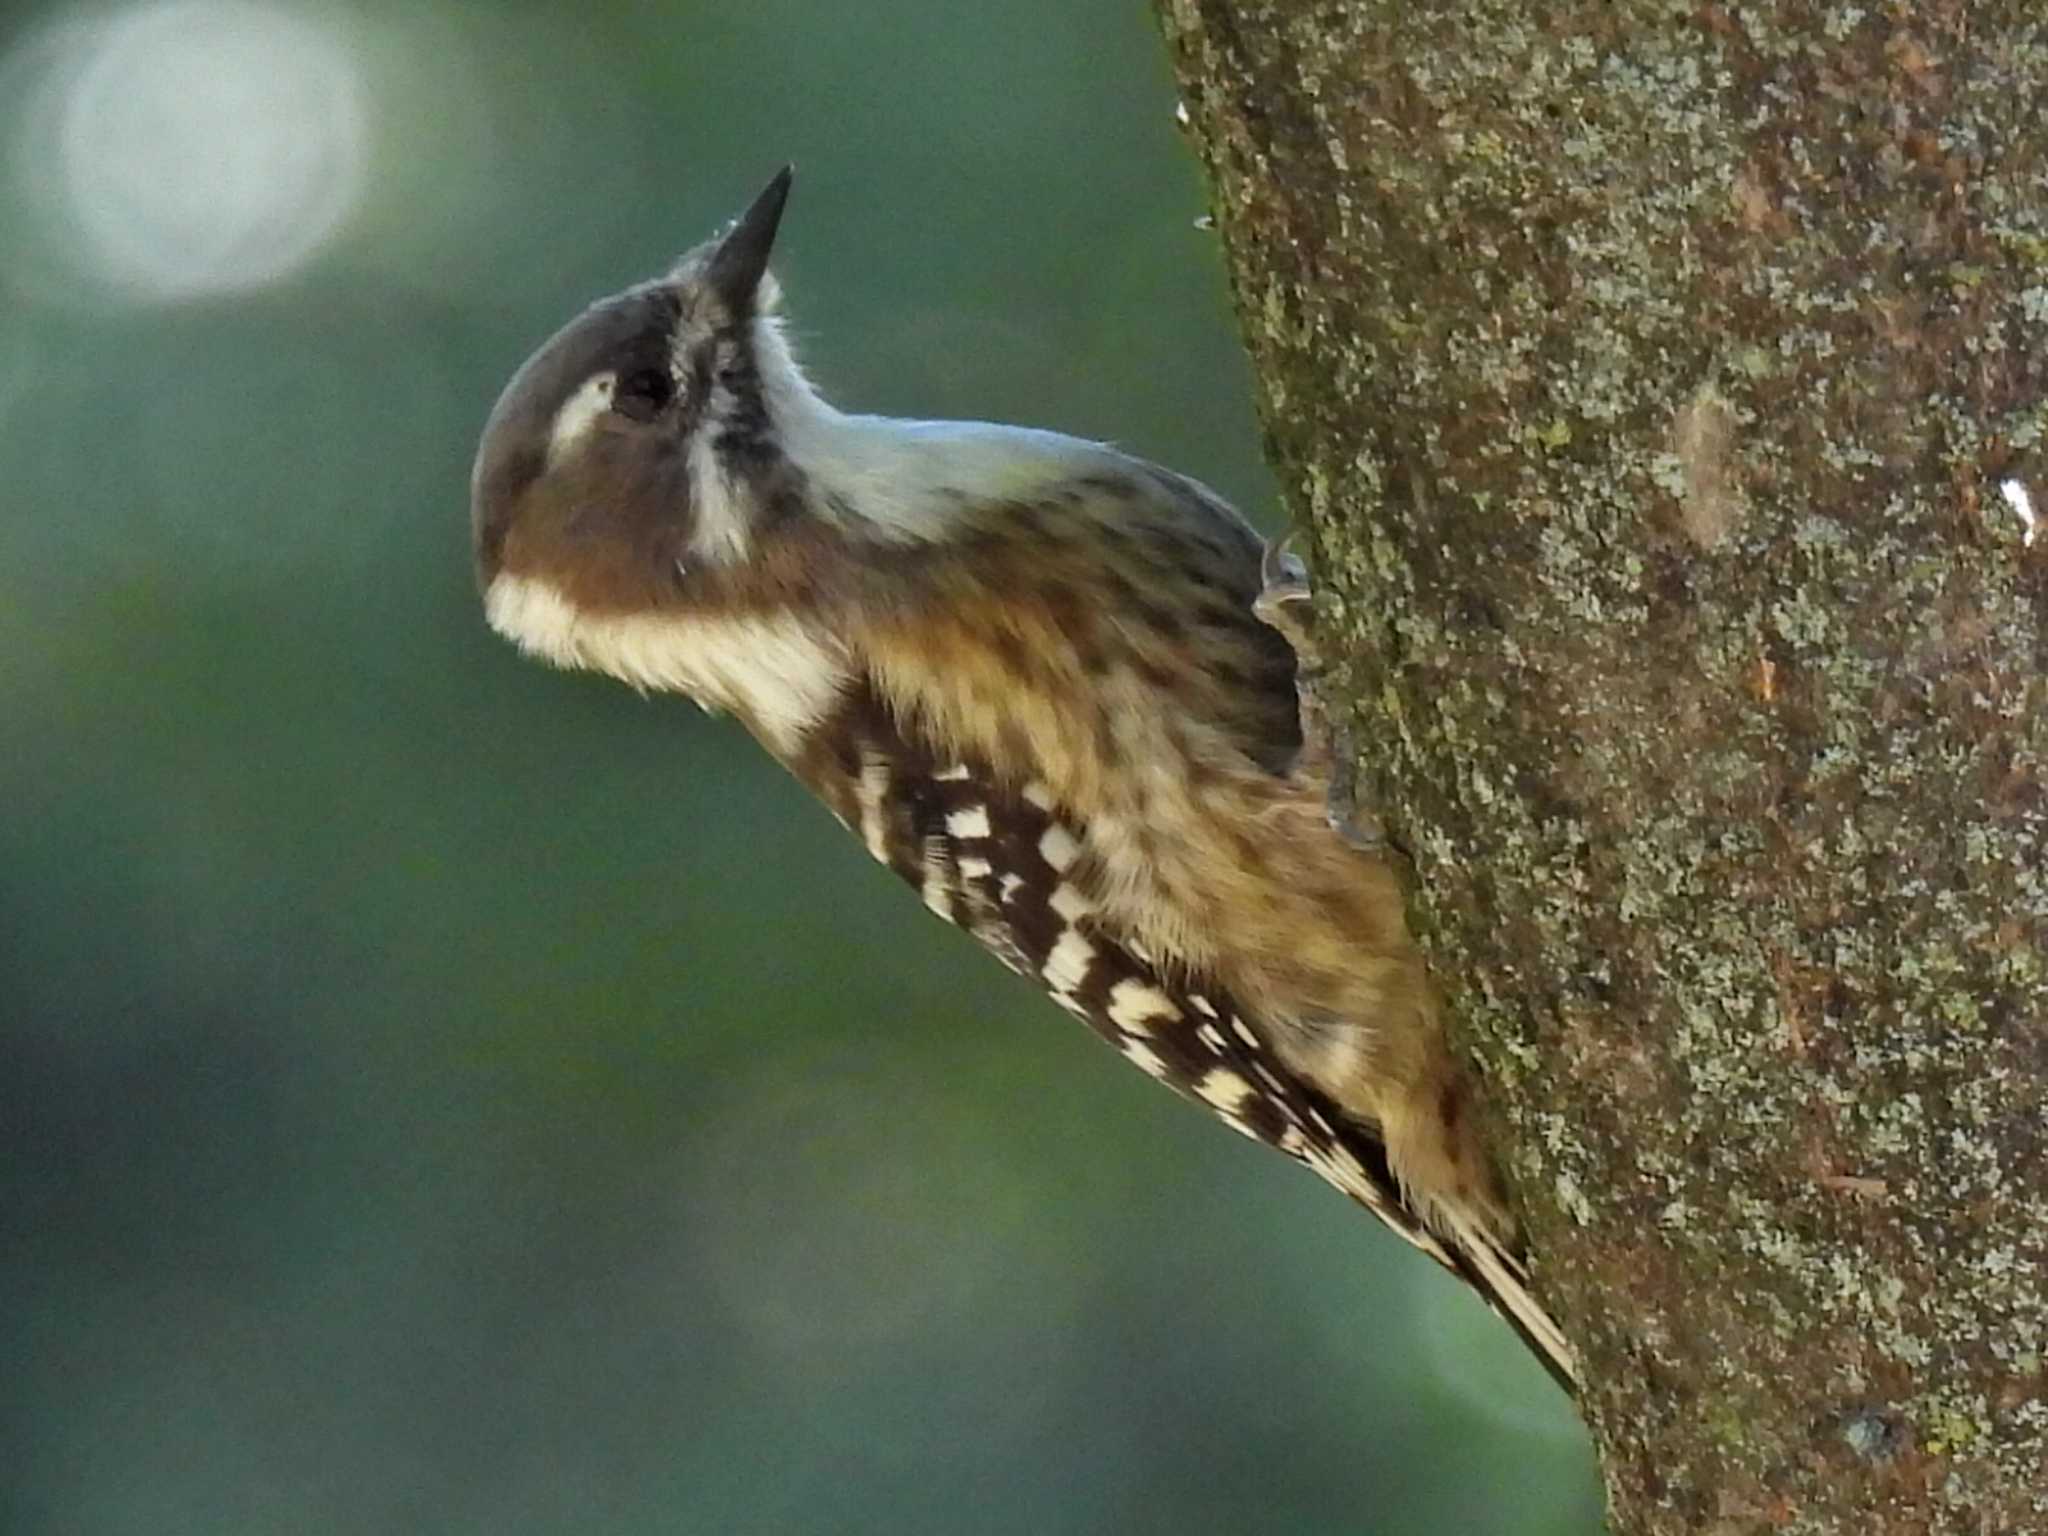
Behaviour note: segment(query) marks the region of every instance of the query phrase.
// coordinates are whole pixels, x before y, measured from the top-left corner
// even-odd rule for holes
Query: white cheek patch
[[[792,615],[584,614],[546,581],[503,573],[492,580],[484,601],[489,624],[526,652],[563,667],[601,671],[640,689],[680,692],[709,707],[738,711],[754,722],[769,749],[786,755],[800,745],[803,735],[821,720],[850,679],[850,668],[841,646]]]
[[[689,452],[691,507],[695,527],[689,546],[696,561],[717,566],[741,563],[749,552],[751,529],[748,503],[727,478],[714,446],[716,427],[709,424],[696,435]]]
[[[693,529],[689,546],[692,563],[735,565],[745,560],[752,546],[754,507],[748,488],[734,483],[716,447],[732,403],[720,389],[713,389],[703,404],[705,415],[689,444],[688,465]],[[679,378],[689,377],[692,370],[691,359],[701,352],[706,340],[685,327],[676,336],[672,368]],[[710,360],[712,374],[719,375],[735,360],[736,347],[726,340]]]
[[[586,435],[595,421],[610,409],[617,380],[616,372],[608,370],[593,375],[582,384],[557,411],[550,433],[548,445],[548,463],[553,464]]]

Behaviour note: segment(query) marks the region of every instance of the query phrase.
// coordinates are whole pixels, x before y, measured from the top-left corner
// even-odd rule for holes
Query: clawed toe
[[[1306,629],[1301,616],[1312,597],[1306,566],[1286,548],[1292,534],[1266,542],[1261,561],[1262,589],[1253,602],[1254,613],[1263,622],[1280,631],[1300,653],[1307,639]]]
[[[1325,666],[1309,625],[1313,592],[1304,564],[1287,550],[1287,537],[1267,543],[1261,566],[1263,586],[1253,604],[1254,615],[1285,638],[1297,658],[1295,678],[1302,744],[1300,765],[1303,772],[1327,778],[1326,810],[1331,828],[1349,845],[1362,851],[1376,851],[1385,841],[1377,815],[1360,803],[1356,789],[1354,759],[1349,730],[1334,725],[1317,692]]]
[[[1363,852],[1378,852],[1385,844],[1384,830],[1378,816],[1369,804],[1362,802],[1358,790],[1353,739],[1348,727],[1338,726],[1332,732],[1329,787],[1325,797],[1325,814],[1331,828],[1351,847]]]

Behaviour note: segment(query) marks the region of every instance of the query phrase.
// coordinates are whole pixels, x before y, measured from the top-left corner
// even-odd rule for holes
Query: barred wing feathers
[[[1009,968],[1033,981],[1134,1065],[1250,1136],[1307,1165],[1433,1259],[1468,1282],[1519,1333],[1567,1390],[1572,1390],[1569,1345],[1526,1287],[1519,1259],[1477,1229],[1439,1236],[1408,1206],[1377,1137],[1287,1070],[1230,995],[1194,976],[1181,975],[1107,929],[1085,889],[1083,841],[1039,785],[1006,786],[978,764],[942,760],[904,735],[879,699],[860,688],[790,764],[875,856],[918,891],[929,910],[973,934]]]

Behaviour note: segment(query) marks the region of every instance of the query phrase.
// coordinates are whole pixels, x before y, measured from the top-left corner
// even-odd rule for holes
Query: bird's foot
[[[1286,550],[1287,538],[1268,542],[1262,563],[1263,588],[1252,604],[1255,616],[1282,635],[1296,654],[1295,678],[1302,739],[1301,771],[1327,780],[1326,807],[1329,824],[1349,845],[1362,851],[1378,851],[1385,841],[1378,815],[1359,799],[1353,736],[1348,724],[1333,721],[1318,692],[1326,667],[1310,626],[1312,591],[1303,562]]]

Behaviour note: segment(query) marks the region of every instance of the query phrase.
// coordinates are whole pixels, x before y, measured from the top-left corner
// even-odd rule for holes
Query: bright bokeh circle
[[[51,155],[43,190],[59,198],[74,229],[79,256],[103,284],[144,297],[173,300],[246,290],[274,281],[301,265],[337,230],[361,193],[367,156],[367,118],[360,67],[344,37],[298,13],[256,0],[177,0],[66,28],[34,138]]]

